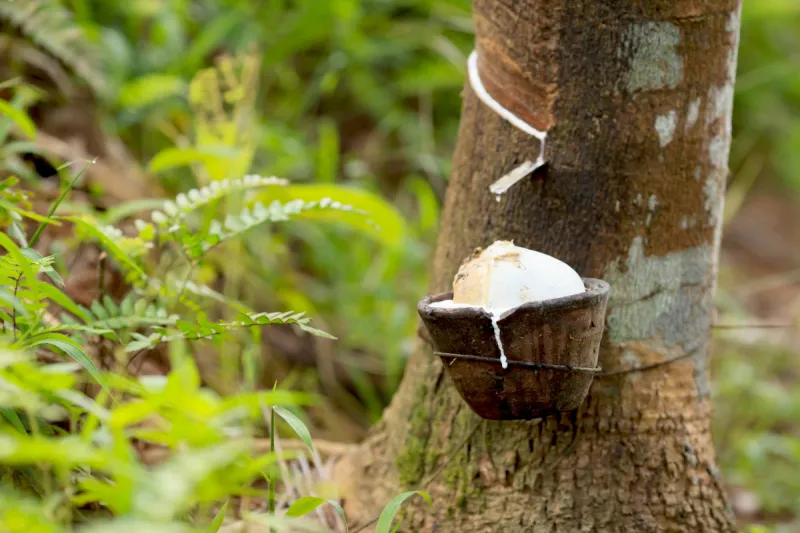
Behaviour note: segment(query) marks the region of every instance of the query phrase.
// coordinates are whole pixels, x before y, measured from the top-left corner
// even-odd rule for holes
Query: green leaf
[[[157,410],[158,406],[153,401],[131,401],[113,409],[109,423],[111,427],[116,429],[125,428],[129,426],[140,422],[148,418]]]
[[[206,529],[206,533],[217,533],[221,527],[227,511],[229,505],[229,501],[226,501],[222,507],[215,516],[212,521]]]
[[[393,205],[379,196],[366,190],[347,186],[327,184],[313,184],[309,185],[292,185],[281,188],[274,188],[259,194],[259,199],[264,202],[276,200],[282,202],[286,202],[297,199],[309,202],[315,201],[320,202],[326,199],[350,206],[356,210],[352,212],[337,210],[312,210],[299,213],[296,217],[317,221],[327,221],[338,223],[371,237],[388,246],[398,246],[403,240],[408,231],[407,222]]]
[[[23,491],[13,488],[12,483],[3,483],[0,487],[0,529],[5,533],[66,533],[65,529],[55,522],[49,511],[52,507],[51,501],[44,498],[32,498],[25,496]],[[36,481],[29,471],[21,470],[20,473],[32,487],[36,486]]]
[[[346,524],[346,516],[344,511],[340,504],[334,500],[327,500],[322,498],[311,496],[306,496],[295,501],[286,512],[286,516],[293,517],[293,518],[303,516],[315,510],[323,504],[327,503],[335,508],[342,518],[345,523],[345,531],[348,531]]]
[[[58,349],[70,357],[82,366],[95,380],[99,385],[104,386],[104,380],[102,375],[93,362],[86,354],[78,343],[65,335],[57,333],[48,333],[38,335],[27,340],[25,345],[30,348],[43,345]]]
[[[44,224],[48,224],[56,226],[62,225],[58,221],[28,210],[23,209],[5,200],[0,200],[0,207],[9,211],[14,212],[26,217]]]
[[[414,495],[418,495],[422,497],[427,501],[429,505],[432,505],[431,498],[426,492],[420,491],[409,491],[399,495],[394,498],[387,504],[379,517],[375,532],[378,533],[392,533],[392,525],[395,517],[403,503]]]
[[[274,177],[265,177],[257,175],[248,175],[238,179],[227,179],[213,182],[207,186],[190,190],[185,193],[178,194],[173,201],[161,201],[158,206],[159,210],[154,211],[151,215],[152,221],[169,232],[172,225],[180,226],[179,222],[191,213],[211,203],[236,193],[261,188],[276,186],[288,186],[288,181]]]
[[[20,130],[27,136],[32,139],[36,137],[36,127],[34,123],[25,112],[12,106],[10,103],[4,100],[0,100],[0,114],[4,115],[20,128]]]
[[[234,467],[251,445],[247,442],[234,440],[212,447],[185,450],[173,455],[166,461],[153,468],[149,476],[152,482],[142,486],[137,493],[132,511],[133,515],[146,516],[165,521],[173,519],[177,514],[185,512],[195,504],[203,492],[209,489],[203,485],[213,482],[216,474],[223,475],[224,471]]]
[[[124,85],[121,90],[119,102],[121,106],[134,109],[146,107],[170,97],[183,94],[187,88],[187,84],[179,77],[166,74],[150,74],[131,81]]]
[[[238,150],[222,146],[212,148],[208,147],[200,148],[178,148],[172,147],[164,149],[155,155],[148,165],[149,172],[158,173],[172,169],[191,165],[196,163],[219,162],[235,159],[238,154]]]
[[[243,410],[249,413],[251,417],[259,418],[263,415],[262,410],[264,406],[274,406],[278,405],[285,406],[314,405],[319,401],[319,397],[308,393],[285,390],[278,390],[274,391],[262,391],[238,394],[234,396],[227,397],[222,400],[221,411]]]
[[[402,516],[394,526],[391,533],[396,533],[401,525],[403,521],[403,520]]]
[[[17,312],[18,316],[28,317],[30,316],[27,308],[20,299],[15,296],[11,291],[7,290],[4,287],[0,289],[0,303],[6,304],[10,308],[14,308]]]
[[[0,461],[6,465],[32,465],[47,464],[55,466],[77,466],[104,469],[113,469],[116,465],[112,458],[104,451],[93,447],[89,444],[75,437],[57,438],[33,437],[27,437],[20,435],[0,435]]]
[[[247,10],[231,9],[222,10],[213,17],[201,29],[200,33],[193,37],[189,43],[189,47],[181,54],[179,65],[182,71],[194,74],[204,66],[206,61],[217,47],[224,47],[223,43],[228,35],[249,22],[247,18]]]
[[[68,296],[56,287],[47,283],[43,283],[39,286],[39,290],[54,303],[66,311],[68,311],[82,320],[87,323],[92,321],[92,317],[82,308],[78,305]]]
[[[0,246],[6,249],[8,253],[14,260],[21,269],[26,278],[31,282],[34,287],[39,284],[34,284],[35,279],[35,275],[31,265],[31,261],[24,255],[19,247],[4,233],[0,233]],[[38,286],[37,288],[33,290],[38,290]]]
[[[291,412],[284,408],[277,406],[273,406],[272,408],[276,414],[277,414],[288,424],[289,424],[294,431],[306,445],[312,454],[316,454],[309,431],[303,422]],[[275,431],[273,427],[271,431]]]
[[[298,327],[302,330],[308,333],[319,337],[326,338],[332,340],[336,340],[338,338],[326,332],[310,326],[306,324],[302,323],[298,323]]]
[[[24,426],[18,414],[15,409],[5,408],[0,408],[0,414],[7,420],[8,420],[17,431],[22,434],[27,434],[27,431]]]
[[[160,198],[144,198],[123,203],[114,206],[110,208],[102,215],[101,220],[103,224],[114,224],[132,215],[145,211],[159,209],[164,204],[164,200]]]
[[[317,179],[321,182],[332,183],[336,181],[339,164],[339,156],[340,146],[338,132],[335,122],[328,120],[322,120],[318,126],[319,144],[317,159]]]
[[[286,511],[286,515],[292,517],[297,517],[305,515],[313,511],[323,504],[327,502],[325,499],[311,496],[306,496],[295,501]]]
[[[90,310],[98,319],[103,320],[110,318],[110,315],[108,311],[103,305],[100,301],[95,300],[91,303]]]
[[[98,420],[105,422],[110,419],[110,412],[106,409],[84,394],[74,390],[66,389],[55,392],[57,396],[81,409]]]
[[[26,247],[21,248],[21,252],[27,257],[37,264],[38,272],[44,273],[46,275],[55,283],[64,286],[63,278],[53,269],[51,265],[55,261],[54,256],[43,257],[34,249]]]

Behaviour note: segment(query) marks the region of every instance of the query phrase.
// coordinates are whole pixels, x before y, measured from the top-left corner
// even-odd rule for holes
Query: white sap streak
[[[478,59],[477,52],[473,51],[469,56],[467,64],[470,84],[480,100],[504,119],[523,132],[534,137],[540,141],[540,153],[535,161],[526,161],[490,185],[490,190],[495,196],[497,202],[501,201],[501,195],[518,182],[545,164],[544,151],[547,132],[539,130],[523,120],[501,104],[491,96],[484,86],[480,77],[477,63]]]
[[[529,175],[545,164],[543,153],[544,149],[544,144],[542,144],[540,154],[535,162],[527,160],[517,167],[490,185],[490,191],[496,196],[496,200],[499,202],[502,194],[522,179]]]
[[[468,59],[468,71],[470,83],[477,96],[488,106],[503,118],[522,131],[537,138],[543,143],[546,139],[547,133],[537,129],[518,117],[512,112],[504,107],[491,96],[485,88],[480,78],[477,62],[477,52],[473,50]]]
[[[445,300],[438,302],[432,303],[431,307],[446,309],[463,309],[468,308],[486,310],[490,315],[493,329],[496,342],[501,355],[500,361],[503,369],[507,368],[508,364],[501,338],[499,325],[498,322],[510,308],[487,308],[480,306],[476,306],[468,304],[456,303],[451,300]]]
[[[507,359],[505,355],[500,333],[500,329],[498,323],[498,315],[494,311],[491,315],[491,320],[494,331],[495,338],[501,355],[500,359],[503,370],[508,367]]]

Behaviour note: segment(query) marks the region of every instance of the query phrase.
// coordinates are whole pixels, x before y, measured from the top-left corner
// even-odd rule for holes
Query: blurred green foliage
[[[797,367],[797,354],[785,349],[729,340],[720,344],[714,359],[714,437],[725,480],[736,491],[745,491],[756,498],[760,506],[759,515],[768,523],[785,524],[774,528],[776,532],[796,532],[799,524],[793,514],[800,510],[800,429],[800,390],[797,386],[800,376]]]
[[[264,189],[287,187],[286,180],[249,175],[235,179],[219,179],[160,203],[147,219],[136,218],[128,234],[90,214],[54,215],[80,176],[66,185],[45,216],[31,212],[29,196],[12,176],[0,185],[0,249],[0,377],[0,532],[219,531],[229,501],[256,498],[267,501],[267,512],[235,518],[270,524],[269,531],[330,531],[298,519],[315,509],[296,502],[293,513],[277,518],[277,484],[294,455],[278,452],[278,418],[307,446],[300,458],[307,470],[309,460],[323,472],[320,459],[305,423],[292,410],[311,405],[317,397],[275,385],[266,391],[244,368],[233,375],[235,393],[222,394],[202,385],[196,344],[218,338],[257,347],[262,326],[291,326],[303,333],[330,339],[335,338],[311,325],[304,312],[256,312],[200,283],[196,273],[208,254],[237,238],[244,238],[253,228],[286,221],[306,213],[339,212],[344,226],[369,216],[368,210],[357,210],[335,198],[336,187],[297,199],[290,190],[266,206],[257,199]],[[45,231],[68,222],[75,226],[74,237],[83,244],[96,241],[124,274],[128,292],[119,302],[105,293],[85,308],[60,289],[66,284],[56,268],[56,256],[42,256],[35,247]],[[170,371],[165,375],[139,375],[131,366],[140,355],[167,345]],[[378,519],[378,531],[390,532],[402,504],[413,492],[391,499]],[[0,120],[0,130],[15,124],[23,130],[31,123],[20,100]],[[325,491],[312,479],[304,480],[305,491]],[[257,438],[269,441],[269,452],[257,452]],[[244,206],[242,210],[218,209],[220,203]],[[337,501],[333,503],[344,525],[347,519]],[[373,198],[372,212],[380,212],[381,202]],[[363,199],[355,193],[341,200]],[[231,315],[231,321],[208,318]],[[288,474],[281,481],[294,484]]]
[[[352,230],[303,223],[245,243],[241,279],[262,298],[322,317],[342,342],[341,349],[359,401],[368,405],[369,419],[376,420],[398,382],[415,328],[415,305],[426,278],[426,267],[458,120],[465,53],[471,43],[469,10],[466,2],[306,1],[257,4],[248,1],[111,3],[95,1],[72,2],[77,20],[103,43],[109,67],[109,96],[103,100],[111,128],[176,191],[193,184],[190,173],[176,172],[176,166],[199,162],[221,169],[209,178],[234,177],[243,170],[290,178],[299,183],[285,192],[297,197],[322,199],[333,191],[358,208],[368,210],[381,232],[366,224],[354,236]],[[239,54],[256,49],[259,61],[255,75],[246,76],[239,95],[230,87],[220,106],[207,96],[215,81],[195,74],[220,54]],[[230,96],[252,98],[257,114],[224,113],[235,131],[209,136],[208,122],[219,123],[218,110],[227,105]],[[231,150],[242,153],[246,160],[237,168]],[[379,204],[376,193],[388,198],[398,208]]]
[[[785,186],[800,192],[800,92],[800,4],[790,0],[769,0],[756,2],[743,1],[742,28],[734,111],[734,130],[735,138],[731,159],[732,171],[744,169],[748,160],[756,161],[762,178],[775,178]],[[746,175],[742,179],[751,180],[757,176]]]

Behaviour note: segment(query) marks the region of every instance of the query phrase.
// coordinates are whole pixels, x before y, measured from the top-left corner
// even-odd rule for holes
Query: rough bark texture
[[[539,143],[502,120],[465,87],[461,124],[432,273],[430,293],[448,291],[460,262],[476,248],[504,238],[565,260],[582,275],[605,279],[613,285],[600,361],[606,372],[642,365],[689,353],[692,357],[649,371],[596,379],[580,412],[531,422],[482,422],[467,444],[453,453],[480,421],[457,395],[427,343],[421,339],[393,403],[358,451],[337,465],[348,513],[370,519],[398,491],[426,483],[439,468],[444,468],[426,488],[434,499],[433,509],[417,506],[404,523],[409,530],[458,532],[564,532],[589,531],[684,532],[730,531],[732,518],[721,489],[711,440],[707,366],[709,326],[715,282],[739,27],[739,0],[473,0],[480,73],[488,92],[539,128],[547,128],[546,167],[509,190],[498,203],[488,190],[490,184],[520,163],[538,156]]]

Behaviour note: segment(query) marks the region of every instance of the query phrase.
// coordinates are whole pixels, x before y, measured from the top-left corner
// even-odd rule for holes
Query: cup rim
[[[507,310],[496,320],[500,321],[518,312],[550,312],[569,309],[589,307],[599,304],[607,299],[611,288],[609,283],[601,279],[581,277],[586,290],[579,294],[533,302],[528,302],[516,307]],[[420,300],[417,307],[420,314],[425,316],[455,318],[476,318],[484,316],[491,318],[491,313],[482,307],[464,307],[450,308],[432,307],[431,304],[453,298],[453,291],[429,295]]]

